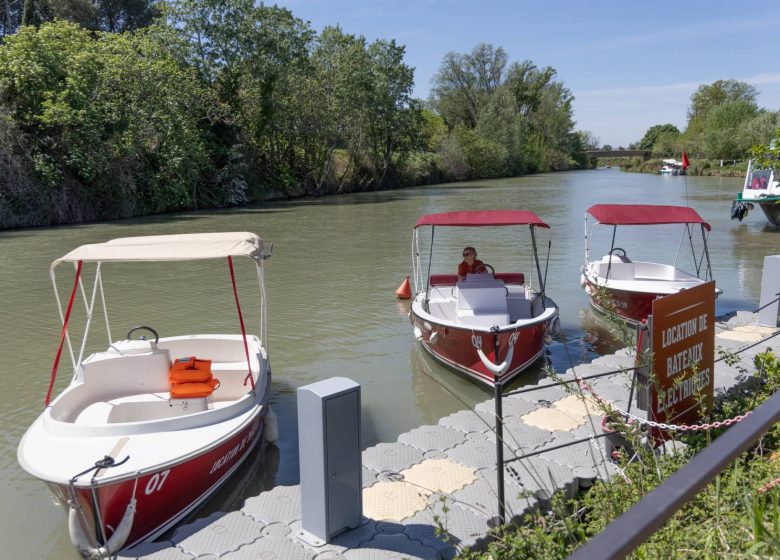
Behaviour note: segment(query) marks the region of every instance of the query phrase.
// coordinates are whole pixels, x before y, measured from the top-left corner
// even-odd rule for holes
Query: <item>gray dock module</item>
[[[759,305],[760,309],[758,313],[758,324],[763,326],[776,327],[780,324],[780,301],[777,300],[780,295],[780,255],[764,256],[764,264]]]
[[[328,543],[334,536],[360,525],[362,513],[362,479],[360,433],[360,386],[349,378],[336,377],[301,387],[297,391],[300,471],[302,527],[297,536],[308,545],[319,546]]]

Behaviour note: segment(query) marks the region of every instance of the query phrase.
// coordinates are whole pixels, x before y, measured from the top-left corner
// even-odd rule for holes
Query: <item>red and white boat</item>
[[[86,558],[103,558],[163,533],[198,507],[228,479],[263,436],[270,441],[276,438],[276,421],[267,403],[271,373],[266,347],[266,314],[263,264],[272,249],[253,233],[212,233],[125,238],[79,247],[52,263],[50,273],[57,294],[55,268],[65,262],[76,268],[72,291],[64,311],[58,296],[62,329],[44,409],[19,443],[18,460],[25,471],[46,483],[54,497],[67,511],[71,541]],[[186,334],[161,338],[151,327],[134,327],[122,341],[112,338],[103,289],[103,274],[117,263],[188,261],[221,259],[229,270],[237,309],[236,326],[240,334]],[[248,257],[256,268],[260,289],[260,336],[246,334],[235,282],[233,257]],[[107,349],[82,358],[97,302],[103,313],[108,337]],[[54,400],[50,399],[63,346],[68,348],[74,371],[70,384]],[[68,328],[75,299],[83,299],[86,327],[81,345],[72,343]],[[150,334],[149,338],[134,336],[135,332]]]
[[[414,295],[410,316],[414,325],[414,335],[435,359],[472,379],[492,387],[497,383],[507,383],[541,356],[548,335],[558,324],[558,307],[545,293],[545,280],[539,260],[535,233],[538,228],[550,229],[535,213],[521,210],[481,210],[431,214],[420,217],[414,227],[413,248]],[[440,227],[475,228],[521,226],[530,232],[530,246],[538,280],[535,287],[525,283],[524,272],[495,272],[492,266],[485,263],[487,273],[469,274],[459,282],[457,274],[431,274],[434,233]],[[430,226],[430,256],[425,270],[420,257],[420,231]]]
[[[634,327],[644,321],[651,312],[653,300],[687,289],[712,280],[712,273],[707,243],[707,234],[711,228],[693,208],[676,206],[607,204],[597,204],[586,210],[585,229],[585,263],[582,268],[581,283],[589,297],[591,306],[602,314],[614,314]],[[623,248],[615,246],[617,226],[649,226],[680,224],[682,235],[680,246],[676,251],[673,264],[631,260]],[[595,226],[600,224],[611,226],[611,244],[609,252],[598,260],[590,261],[590,246]],[[690,247],[692,265],[695,269],[694,275],[676,266],[683,245]],[[652,232],[649,228],[641,239],[643,245],[648,246],[653,243]],[[591,217],[596,221],[591,225],[587,216]]]

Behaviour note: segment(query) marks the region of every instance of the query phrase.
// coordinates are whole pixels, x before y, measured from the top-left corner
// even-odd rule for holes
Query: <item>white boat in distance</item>
[[[266,347],[266,313],[263,264],[272,251],[254,233],[211,233],[122,238],[102,243],[81,246],[53,262],[50,269],[62,321],[62,331],[43,411],[29,428],[18,446],[18,460],[25,471],[46,483],[57,502],[67,510],[70,539],[84,557],[103,558],[163,533],[204,502],[230,477],[264,434],[268,440],[275,439],[276,424],[267,402],[271,373]],[[236,334],[184,334],[162,337],[151,327],[133,327],[122,340],[112,338],[103,289],[103,273],[117,263],[188,261],[219,258],[229,269],[237,309]],[[233,257],[249,257],[257,270],[261,297],[259,337],[246,334],[235,282]],[[103,311],[108,338],[106,350],[83,357],[97,301]],[[56,399],[50,400],[63,347],[67,346],[75,373],[69,384]],[[64,262],[75,266],[75,278],[69,300],[64,310],[57,293],[55,269]],[[83,342],[73,345],[67,328],[79,292],[85,308],[86,324]],[[94,274],[91,289],[85,276],[87,266]],[[151,336],[137,338],[141,331]]]
[[[658,172],[662,175],[683,175],[684,171],[683,162],[672,158],[670,159],[664,159],[663,161],[664,165],[662,167]]]

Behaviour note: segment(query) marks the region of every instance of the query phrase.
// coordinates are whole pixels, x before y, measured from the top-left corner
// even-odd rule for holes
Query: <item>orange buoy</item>
[[[409,275],[407,275],[405,279],[396,291],[396,296],[400,299],[407,299],[411,298],[411,290],[410,286]]]

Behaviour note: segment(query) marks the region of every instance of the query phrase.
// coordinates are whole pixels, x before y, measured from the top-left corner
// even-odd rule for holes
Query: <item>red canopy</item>
[[[476,210],[472,211],[461,211],[440,213],[425,215],[420,217],[414,227],[416,228],[427,225],[434,226],[451,226],[470,227],[495,226],[528,225],[549,228],[548,224],[544,223],[534,212],[522,210]]]
[[[688,223],[701,223],[708,231],[711,229],[709,224],[703,220],[699,214],[691,208],[678,206],[648,205],[597,204],[590,207],[586,212],[596,219],[598,223],[612,225],[646,225]]]

